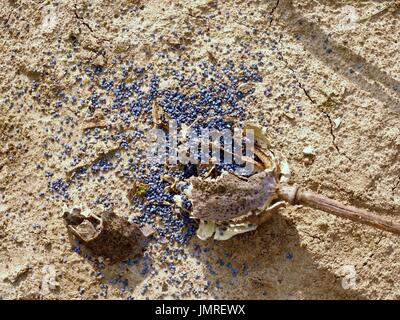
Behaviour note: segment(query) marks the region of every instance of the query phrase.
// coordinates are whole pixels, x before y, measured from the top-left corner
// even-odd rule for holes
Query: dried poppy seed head
[[[394,233],[400,234],[400,223],[371,212],[351,206],[345,205],[337,201],[294,186],[287,185],[290,177],[290,171],[287,162],[277,153],[271,151],[264,130],[257,125],[247,124],[244,129],[253,129],[256,144],[254,148],[254,153],[257,158],[252,160],[262,171],[247,178],[225,173],[217,179],[201,178],[192,178],[189,182],[191,183],[187,193],[192,203],[192,217],[200,220],[197,236],[203,240],[213,236],[217,240],[226,240],[237,234],[255,230],[258,226],[266,221],[281,207],[287,202],[293,204],[301,204],[331,213],[338,216]]]
[[[254,124],[246,123],[243,130],[253,130],[255,141],[254,151],[255,159],[244,157],[242,161],[247,161],[254,165],[254,173],[249,177],[240,176],[223,171],[221,175],[214,179],[203,177],[196,177],[189,179],[189,187],[184,191],[192,203],[191,217],[200,220],[197,236],[204,240],[212,236],[217,240],[226,240],[237,234],[255,230],[257,226],[269,220],[274,212],[285,204],[278,197],[278,186],[280,182],[287,181],[290,176],[290,171],[286,161],[278,154],[270,151],[264,128]],[[180,200],[179,195],[175,199]],[[178,207],[180,201],[176,201]]]

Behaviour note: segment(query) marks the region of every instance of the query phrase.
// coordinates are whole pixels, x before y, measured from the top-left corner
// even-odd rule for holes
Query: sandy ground
[[[299,207],[288,207],[256,231],[223,242],[192,240],[185,250],[188,258],[175,260],[176,274],[169,273],[169,262],[161,259],[164,246],[154,242],[148,249],[151,273],[142,274],[143,260],[131,266],[103,264],[99,272],[99,265],[73,249],[74,243],[61,217],[63,207],[89,201],[106,190],[110,192],[117,212],[127,210],[126,183],[111,171],[102,181],[87,182],[79,196],[68,200],[49,196],[47,170],[62,178],[67,172],[65,159],[57,157],[64,144],[76,142],[85,124],[83,115],[76,112],[77,105],[67,100],[59,111],[61,117],[53,118],[49,108],[58,100],[57,91],[87,99],[91,85],[85,77],[81,86],[75,84],[73,66],[80,61],[82,71],[95,63],[109,68],[115,62],[132,59],[139,64],[153,64],[155,71],[179,58],[194,64],[204,60],[214,63],[229,61],[252,63],[260,52],[264,55],[264,65],[258,69],[264,80],[257,85],[250,114],[256,120],[262,117],[268,120],[272,141],[289,159],[294,183],[351,204],[373,210],[384,216],[400,219],[400,22],[398,1],[209,1],[205,0],[183,1],[98,0],[92,1],[52,1],[4,0],[0,9],[0,298],[7,299],[164,299],[168,298],[301,299],[400,299],[400,240],[397,236],[330,216],[320,211]],[[305,161],[302,151],[305,146],[313,146],[317,155],[312,163]],[[102,150],[102,146],[93,145],[93,155]],[[68,117],[74,118],[74,127],[64,120]],[[185,279],[175,277],[182,272],[188,272]],[[38,93],[31,87],[36,81],[39,85]],[[271,94],[265,95],[265,88],[271,88]]]

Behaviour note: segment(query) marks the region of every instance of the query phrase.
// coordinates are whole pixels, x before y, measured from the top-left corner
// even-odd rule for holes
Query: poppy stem
[[[303,205],[330,213],[343,218],[349,219],[353,221],[371,226],[383,230],[391,232],[396,234],[400,234],[400,223],[396,222],[391,219],[382,216],[377,213],[369,212],[369,211],[341,203],[340,202],[310,191],[300,189],[294,186],[280,186],[279,194],[282,199],[292,204],[298,204]]]

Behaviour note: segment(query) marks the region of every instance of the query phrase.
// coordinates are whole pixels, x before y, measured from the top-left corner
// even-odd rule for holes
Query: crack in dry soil
[[[303,233],[307,236],[313,239],[315,239],[321,242],[323,242],[323,239],[321,237],[314,235],[313,235],[306,231],[302,230]]]
[[[392,188],[393,193],[394,193],[396,189],[400,186],[400,176],[395,180],[394,185]]]
[[[270,21],[269,26],[271,26],[274,20],[274,13],[277,8],[278,8],[280,0],[277,0],[275,5],[270,12]]]
[[[4,25],[7,25],[9,21],[10,20],[13,13],[18,10],[23,6],[21,5],[17,7],[16,7],[13,9],[11,11],[7,16],[7,17],[4,22]]]
[[[342,152],[341,151],[339,147],[336,142],[336,136],[334,133],[334,124],[328,112],[324,111],[321,112],[327,117],[327,118],[329,122],[330,126],[330,133],[332,137],[332,143],[335,148],[339,154],[344,156],[345,157],[349,160],[352,161],[352,159],[344,153]]]
[[[290,66],[288,62],[285,58],[281,49],[280,51],[278,47],[278,54],[280,58],[284,63],[286,68],[288,68],[292,73],[295,80],[298,85],[302,90],[306,96],[309,101],[313,104],[315,104],[315,102],[311,97],[310,95],[301,82],[298,78],[295,70]],[[282,35],[280,35],[278,41],[279,46],[282,46],[281,42],[282,38]]]
[[[278,54],[280,58],[284,63],[286,68],[290,70],[291,71],[296,82],[307,98],[311,103],[315,105],[316,103],[297,76],[296,72],[293,67],[290,66],[288,62],[285,58],[281,50],[278,49]],[[330,128],[330,134],[332,137],[332,144],[339,154],[345,156],[348,160],[352,161],[350,157],[348,156],[343,152],[342,152],[336,142],[336,137],[334,133],[334,124],[328,112],[322,110],[322,112],[327,118],[329,122]],[[279,46],[282,46],[281,42],[282,38],[281,34],[278,41]]]
[[[335,71],[348,79],[364,91],[368,92],[397,111],[399,110],[400,92],[400,82],[383,70],[370,62],[349,48],[333,40],[330,34],[325,32],[319,25],[310,21],[300,14],[295,8],[292,0],[282,0],[280,5],[281,10],[285,10],[285,15],[282,16],[287,25],[287,30],[294,34],[301,34],[300,42],[302,41],[306,49],[315,56],[318,60],[322,61],[331,67]],[[327,47],[331,49],[329,54],[326,54]]]
[[[78,10],[76,5],[75,4],[74,9],[75,7],[74,14],[76,18],[77,19],[82,22],[82,24],[86,26],[90,31],[91,32],[93,33],[93,29],[90,26],[84,19],[84,18],[78,15]]]

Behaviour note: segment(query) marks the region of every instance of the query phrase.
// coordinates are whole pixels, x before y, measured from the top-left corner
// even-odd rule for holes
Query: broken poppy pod
[[[147,238],[152,232],[147,229],[141,229],[135,224],[131,223],[124,219],[118,216],[113,211],[104,211],[100,216],[90,213],[85,215],[75,208],[70,213],[65,211],[64,217],[70,231],[88,248],[96,255],[108,258],[113,262],[121,261],[142,253],[147,243]]]
[[[221,175],[215,178],[205,177],[194,177],[188,180],[189,186],[185,192],[192,204],[191,218],[200,220],[197,236],[204,240],[211,237],[217,240],[226,240],[237,234],[255,230],[258,226],[271,218],[272,214],[287,203],[304,205],[324,211],[357,222],[395,233],[400,234],[400,224],[389,219],[356,207],[346,205],[318,194],[289,185],[290,171],[286,160],[277,152],[270,150],[264,129],[254,124],[246,124],[245,129],[253,129],[255,134],[254,159],[256,165],[254,174],[248,177],[240,176],[223,170]]]

